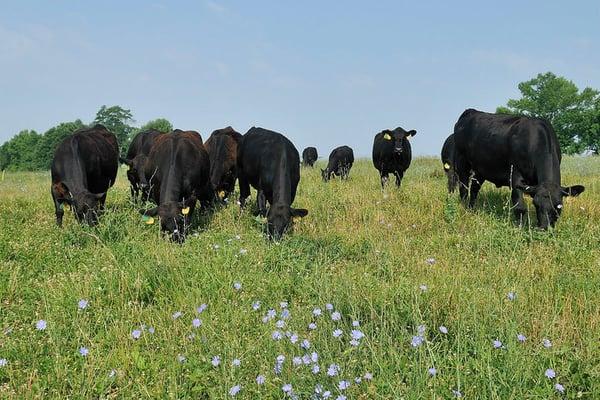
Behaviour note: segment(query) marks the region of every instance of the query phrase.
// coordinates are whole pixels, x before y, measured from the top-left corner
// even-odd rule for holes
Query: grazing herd
[[[55,208],[57,225],[61,226],[65,208],[71,207],[77,220],[93,225],[104,208],[107,192],[115,182],[119,161],[129,167],[127,172],[133,201],[143,200],[153,202],[156,207],[139,210],[145,223],[152,224],[158,217],[162,232],[176,242],[184,242],[198,201],[203,210],[213,209],[216,203],[227,204],[237,181],[239,185],[239,205],[244,208],[252,186],[256,189],[258,214],[265,219],[269,238],[278,239],[293,226],[294,221],[307,215],[307,210],[292,207],[300,179],[300,156],[292,142],[282,134],[262,128],[253,127],[243,135],[228,127],[214,131],[204,144],[199,132],[176,130],[166,134],[153,130],[138,133],[132,141],[125,157],[119,157],[117,138],[101,124],[78,130],[59,144],[55,152],[51,169],[51,192]],[[527,211],[523,195],[531,195],[536,210],[538,227],[544,230],[555,225],[563,209],[563,197],[580,195],[585,189],[582,185],[562,187],[560,174],[561,152],[556,135],[551,125],[542,119],[486,113],[468,108],[459,118],[452,133],[443,144],[441,158],[449,193],[459,187],[460,198],[472,209],[482,184],[487,180],[499,187],[508,186],[511,190],[511,203],[518,222],[522,224]],[[375,135],[372,156],[373,166],[378,169],[383,189],[392,173],[398,188],[412,160],[410,139],[417,132],[399,127],[393,130],[384,130]],[[320,171],[324,182],[329,181],[334,175],[347,180],[354,161],[353,150],[346,145],[334,149],[329,156],[327,167]],[[302,165],[312,168],[318,157],[316,147],[307,147],[302,153]]]

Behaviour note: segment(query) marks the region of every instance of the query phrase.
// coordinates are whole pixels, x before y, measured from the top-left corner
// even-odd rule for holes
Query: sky
[[[205,140],[213,130],[230,125],[243,134],[254,125],[277,131],[291,139],[300,152],[307,146],[316,146],[320,157],[326,157],[335,146],[350,145],[359,157],[370,157],[374,134],[397,126],[418,131],[411,141],[414,155],[437,155],[461,112],[468,108],[490,111],[519,95],[517,84],[549,70],[570,79],[581,88],[588,86],[600,89],[600,0],[579,1],[417,1],[265,1],[229,1],[207,0],[185,1],[56,1],[3,0],[0,6],[0,144],[24,128],[42,132],[59,123],[79,119],[90,123],[101,105],[118,105],[131,110],[138,126],[159,116],[169,119],[176,128],[198,130]]]

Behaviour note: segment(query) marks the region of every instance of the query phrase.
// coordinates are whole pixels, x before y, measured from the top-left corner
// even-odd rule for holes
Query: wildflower
[[[232,396],[232,397],[237,395],[241,389],[241,387],[240,385],[236,385],[232,387],[231,387],[229,391],[229,395]]]
[[[299,340],[299,338],[297,334],[293,333],[294,334],[291,334],[289,338],[291,343],[294,344]]]
[[[238,291],[241,290],[242,286],[243,285],[239,282],[234,282],[233,287],[234,289]]]
[[[195,335],[196,334],[192,333],[188,335],[187,338],[189,340],[193,340],[195,337]]]
[[[563,385],[559,383],[556,383],[554,386],[555,390],[559,392],[560,393],[564,393],[565,389]]]
[[[364,375],[364,379],[369,381],[373,379],[373,377],[372,373],[368,372],[367,371]]]
[[[285,384],[282,386],[282,390],[283,392],[288,394],[292,392],[292,385],[290,384]]]
[[[354,347],[358,347],[360,344],[359,340],[353,339],[351,339],[349,343],[350,343],[350,345]]]
[[[259,309],[261,304],[260,301],[255,301],[252,305],[253,310],[256,311]]]
[[[317,327],[316,323],[310,323],[308,326],[309,329],[311,330],[315,330]]]
[[[447,327],[443,326],[440,326],[439,329],[440,332],[444,334],[447,334],[448,332],[448,331]]]
[[[236,358],[232,362],[232,366],[237,367],[239,367],[241,364],[241,360]]]
[[[84,357],[85,357],[89,354],[89,350],[85,347],[80,347],[79,350],[80,355]]]
[[[40,331],[41,331],[45,330],[47,326],[47,322],[44,320],[40,320],[36,322],[36,329]]]
[[[239,254],[241,255],[243,255],[247,254],[247,249],[242,248],[239,250]]]
[[[522,343],[526,341],[526,336],[520,333],[517,336],[518,341]]]
[[[274,373],[278,375],[281,374],[283,367],[284,366],[280,363],[276,363],[274,367]]]
[[[286,319],[288,319],[290,316],[290,311],[288,309],[284,309],[281,313],[281,318]]]
[[[363,338],[364,336],[364,334],[359,330],[352,330],[351,333],[352,338],[356,340],[359,340]]]
[[[306,339],[305,338],[302,342],[301,347],[306,350],[310,348],[310,341]]]
[[[238,234],[239,235],[235,235],[235,239],[237,240],[241,240],[241,236]]]
[[[496,340],[493,341],[493,347],[497,349],[503,347],[503,345],[501,341],[496,339]]]
[[[431,376],[436,376],[437,372],[437,369],[434,367],[432,367],[428,369],[428,374]]]
[[[319,316],[323,313],[322,312],[320,308],[315,308],[312,313],[313,313],[314,316]]]
[[[343,380],[339,382],[338,385],[339,390],[345,390],[349,388],[351,384],[349,381]]]
[[[155,328],[153,327],[149,327],[148,329],[148,333],[153,334],[155,333]]]
[[[317,363],[318,361],[318,357],[319,359],[318,353],[314,352],[312,352],[310,356],[310,360],[314,363]]]
[[[454,390],[453,388],[452,392],[454,396],[454,397],[458,398],[462,398],[462,393],[458,390]]]
[[[137,330],[133,330],[131,334],[132,338],[135,340],[139,339],[141,336],[141,331],[136,329]]]
[[[280,308],[285,309],[288,307],[288,302],[284,301],[283,301],[281,302],[280,303]]]
[[[544,338],[542,342],[543,346],[548,349],[552,347],[552,343],[549,339],[545,338]]]
[[[509,291],[507,295],[507,299],[510,301],[514,301],[516,298],[516,293],[512,291]]]
[[[425,325],[420,325],[417,327],[417,331],[419,336],[423,336],[425,333],[426,329]]]
[[[422,336],[413,336],[411,341],[411,345],[416,348],[422,345],[423,341],[424,340]]]
[[[342,336],[343,332],[341,329],[337,329],[333,331],[333,337],[338,338],[341,336]]]
[[[420,292],[425,292],[429,289],[428,288],[426,285],[422,284],[419,287],[419,289],[422,291]]]
[[[336,400],[347,400],[347,397],[344,395],[341,395],[337,396]]]
[[[318,364],[314,364],[311,369],[312,373],[316,375],[317,374],[320,372],[320,366]]]
[[[333,305],[331,303],[327,303],[325,306],[326,310],[331,311],[333,311]]]
[[[263,385],[265,383],[266,379],[264,375],[258,375],[256,378],[256,383],[259,385]]]
[[[113,378],[116,374],[116,370],[115,369],[111,369],[111,370],[108,375],[109,378]]]
[[[172,319],[175,320],[182,316],[183,315],[182,312],[178,311],[176,312],[172,315]]]
[[[322,399],[327,399],[331,397],[331,392],[329,391],[325,391],[322,396],[324,398]]]
[[[283,355],[278,355],[276,358],[276,362],[280,364],[282,364],[285,360],[285,356]]]
[[[276,315],[276,311],[274,309],[270,309],[267,311],[267,315],[268,319],[273,319]]]
[[[212,246],[214,250],[217,250],[221,247],[217,244],[213,244],[213,246]]]
[[[198,328],[202,325],[202,321],[200,319],[196,318],[192,320],[192,324],[194,328]]]
[[[339,321],[341,318],[341,314],[337,311],[336,311],[332,313],[331,318],[334,321]]]
[[[207,305],[208,304],[203,304],[205,303],[202,304],[196,309],[197,313],[202,313],[205,309],[206,311]]]
[[[281,329],[285,327],[285,321],[281,320],[278,320],[275,325],[277,328]]]
[[[306,354],[302,356],[301,361],[304,365],[309,365],[311,363],[311,359],[310,355]]]
[[[430,265],[434,265],[436,261],[434,258],[427,258],[426,261],[427,264]]]
[[[297,356],[295,356],[294,358],[293,356],[292,362],[294,366],[298,366],[302,364],[302,358]]]
[[[552,379],[555,378],[556,374],[554,370],[552,369],[548,369],[545,371],[545,375],[548,379]]]
[[[352,323],[353,328],[354,327],[358,327],[360,326],[360,322],[358,320],[354,320]]]
[[[89,302],[87,301],[89,300],[81,299],[80,299],[78,303],[78,308],[82,310],[86,308],[87,308]]]
[[[331,377],[336,376],[339,372],[339,365],[335,364],[331,364],[328,368],[327,373],[327,375]]]
[[[277,330],[272,333],[272,339],[277,341],[282,339],[283,338],[283,334],[279,331]]]
[[[8,362],[5,358],[1,358],[0,361],[0,368],[1,368],[5,367],[8,363]]]
[[[314,392],[317,394],[321,394],[323,392],[323,388],[321,384],[317,384],[315,387]]]
[[[180,363],[184,363],[186,361],[186,357],[183,355],[182,354],[178,354],[177,359]]]
[[[217,355],[212,357],[211,364],[215,367],[219,366],[221,361],[220,356]]]

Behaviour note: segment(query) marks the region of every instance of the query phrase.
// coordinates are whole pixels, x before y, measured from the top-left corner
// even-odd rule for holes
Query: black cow
[[[194,210],[197,198],[202,201],[207,200],[208,193],[213,194],[209,182],[210,163],[208,154],[203,145],[202,139],[199,132],[176,130],[171,133],[159,136],[152,147],[146,163],[144,172],[149,179],[148,183],[151,198],[158,206],[149,210],[139,210],[146,217],[159,217],[162,231],[171,235],[172,240],[180,243],[184,241]]]
[[[318,157],[317,149],[314,147],[308,147],[303,150],[302,155],[302,162],[304,166],[308,166],[313,167],[315,162],[317,161]]]
[[[441,159],[444,171],[447,177],[447,185],[449,193],[453,193],[456,187],[457,183],[457,176],[455,171],[454,160],[454,134],[450,134],[445,141],[442,148],[441,153]]]
[[[374,139],[372,155],[373,164],[380,174],[382,189],[388,181],[388,176],[391,172],[396,178],[396,186],[400,187],[402,179],[411,162],[412,157],[411,148],[408,138],[416,134],[416,130],[405,131],[401,126],[393,130],[385,130],[377,134]]]
[[[354,161],[354,157],[353,150],[347,146],[341,146],[336,148],[330,153],[328,163],[326,169],[321,169],[322,180],[326,182],[331,178],[331,175],[339,176],[343,179],[348,179],[349,173]]]
[[[544,229],[554,226],[563,208],[563,196],[577,196],[586,189],[580,185],[562,188],[560,171],[561,155],[560,146],[553,128],[547,121],[535,118],[486,113],[468,108],[460,117],[455,125],[454,132],[455,147],[454,156],[455,168],[458,175],[460,195],[464,201],[469,197],[469,207],[473,207],[483,181],[488,180],[498,187],[508,186],[512,189],[511,200],[517,220],[521,223],[527,210],[523,198],[523,193],[532,196],[537,216],[538,227]],[[470,183],[470,196],[466,189]]]
[[[131,196],[134,201],[137,201],[140,189],[142,190],[143,198],[148,199],[147,186],[147,180],[143,170],[148,156],[156,138],[163,134],[156,130],[146,130],[138,133],[133,139],[129,147],[125,158],[120,158],[121,163],[126,164],[129,168],[127,172],[127,176],[130,183]]]
[[[103,126],[98,124],[93,127],[80,129],[64,139],[56,148],[51,166],[51,176],[52,180],[51,193],[54,202],[57,226],[61,226],[64,213],[64,204],[71,206],[77,219],[90,225],[96,225],[99,211],[104,207],[107,191],[114,183],[117,176],[119,151],[117,140],[115,136]]]
[[[220,200],[226,200],[234,190],[235,184],[237,177],[237,153],[238,145],[242,137],[242,135],[229,126],[225,128],[214,131],[205,143],[205,147],[210,157],[210,179],[212,187]]]
[[[295,147],[286,137],[279,133],[260,128],[252,127],[243,137],[238,150],[238,176],[240,191],[240,204],[242,208],[247,198],[250,194],[250,184],[258,191],[257,199],[259,214],[267,217],[267,229],[270,238],[279,239],[290,226],[295,217],[304,217],[309,212],[305,209],[297,209],[290,207],[295,198],[297,186],[300,179],[300,165],[299,154]],[[267,211],[267,201],[270,206]]]

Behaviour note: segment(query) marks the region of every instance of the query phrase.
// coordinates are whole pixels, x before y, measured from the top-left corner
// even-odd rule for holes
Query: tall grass
[[[298,398],[309,398],[320,383],[336,397],[344,392],[350,398],[371,399],[412,398],[451,398],[455,389],[466,398],[514,399],[533,398],[600,398],[600,158],[566,158],[563,163],[563,184],[585,184],[587,191],[568,202],[554,232],[535,231],[535,212],[530,208],[531,225],[519,229],[510,215],[508,190],[485,185],[474,211],[467,211],[454,196],[448,196],[439,160],[418,157],[407,173],[401,189],[380,190],[379,177],[369,160],[358,160],[346,181],[322,182],[318,169],[304,169],[295,204],[310,212],[280,244],[264,240],[260,221],[233,205],[201,218],[184,245],[176,245],[160,237],[158,224],[145,226],[130,199],[124,169],[108,196],[108,209],[97,228],[80,227],[68,213],[62,230],[55,226],[48,173],[7,173],[0,185],[0,354],[8,363],[0,369],[0,398],[229,398],[230,387],[242,385],[237,398],[282,399],[282,386],[289,382]],[[280,301],[287,301],[291,316],[282,332],[291,331],[311,341],[308,352],[288,339],[272,340],[276,318],[264,324],[261,320],[270,307],[280,313]],[[315,375],[306,367],[294,367],[291,357],[318,351],[321,372]],[[352,320],[358,320],[365,337],[357,347],[348,344]],[[421,325],[425,325],[424,343],[416,348],[410,343]],[[338,389],[338,380],[364,377],[345,391]],[[287,356],[281,374],[274,374],[275,358],[281,354]],[[331,302],[343,320],[332,321],[324,305]],[[325,372],[331,363],[340,364],[340,375],[330,378]],[[46,330],[35,330],[37,320],[47,320]],[[335,327],[344,330],[341,340],[331,336]],[[258,373],[267,377],[264,386],[254,383]],[[89,299],[89,307],[79,310],[78,300]],[[202,302],[209,306],[201,315],[194,311]],[[543,373],[551,367],[557,376],[549,380]],[[312,317],[314,307],[323,309],[323,317]],[[223,361],[215,368],[210,361],[217,354]],[[554,388],[557,382],[566,388],[563,396]],[[196,316],[202,320],[201,328],[191,326]],[[239,368],[230,365],[234,357],[242,360]],[[131,337],[136,328],[142,332],[138,341]],[[80,346],[90,350],[86,357],[79,355]],[[259,311],[252,310],[253,301],[262,302]],[[314,320],[318,324],[315,331],[306,328]],[[523,344],[517,340],[519,332],[527,337]],[[544,338],[553,343],[548,349],[542,345]],[[364,380],[365,372],[373,373],[373,380]],[[501,348],[493,348],[494,339],[502,342]],[[438,371],[434,377],[427,372],[433,366]],[[175,311],[184,315],[173,320]],[[438,331],[443,324],[449,333]]]

